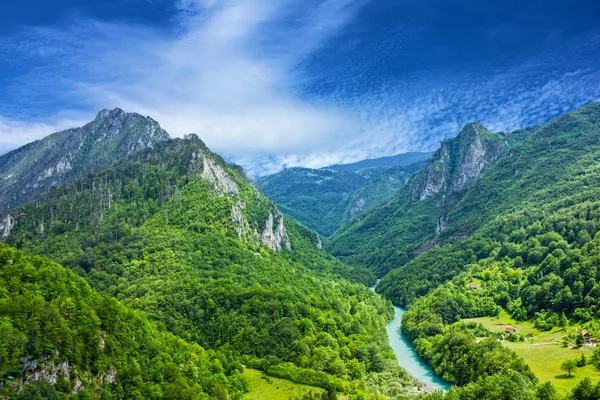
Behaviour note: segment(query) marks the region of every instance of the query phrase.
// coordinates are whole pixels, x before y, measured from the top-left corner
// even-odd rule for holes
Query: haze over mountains
[[[283,211],[326,237],[330,236],[349,220],[360,216],[375,206],[392,197],[406,182],[411,174],[424,167],[425,161],[431,153],[403,153],[397,156],[366,160],[351,164],[335,165],[319,169],[299,168],[287,169],[275,174],[259,178],[255,182],[258,188],[276,201]]]

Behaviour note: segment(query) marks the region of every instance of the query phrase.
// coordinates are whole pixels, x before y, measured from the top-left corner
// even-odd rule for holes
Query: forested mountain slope
[[[410,308],[403,321],[403,330],[415,344],[420,355],[442,376],[452,382],[473,387],[475,394],[482,382],[488,381],[489,388],[496,388],[506,374],[505,366],[513,363],[514,399],[527,398],[551,389],[536,387],[530,370],[498,343],[494,335],[481,326],[457,322],[464,318],[499,315],[501,308],[516,320],[532,320],[538,330],[563,329],[565,346],[577,347],[577,334],[583,327],[596,339],[600,334],[600,285],[600,201],[600,103],[592,103],[575,112],[564,115],[539,128],[484,173],[448,214],[448,225],[440,235],[442,245],[393,270],[382,279],[378,289],[385,297]],[[600,388],[582,380],[569,399],[597,399]],[[456,242],[457,233],[470,235],[468,239]],[[554,354],[549,346],[546,357],[549,363]],[[566,329],[572,324],[578,324],[578,330]],[[600,351],[595,351],[594,360],[600,359]],[[487,378],[479,374],[487,369]]]
[[[525,136],[528,131],[521,131],[514,134],[494,133],[475,123],[467,124],[456,138],[443,141],[441,147],[430,159],[425,169],[413,175],[410,180],[390,201],[373,209],[361,219],[343,228],[333,237],[328,248],[335,256],[353,265],[366,266],[382,276],[394,267],[404,264],[415,255],[428,250],[437,244],[439,234],[447,224],[447,215],[477,179],[515,144]]]
[[[374,283],[374,276],[367,271],[346,266],[321,250],[318,236],[307,228],[284,218],[275,205],[256,190],[239,167],[226,164],[193,134],[185,138],[165,141],[104,171],[74,180],[37,197],[35,201],[13,209],[4,216],[0,230],[5,242],[35,254],[44,254],[81,275],[99,292],[113,296],[132,308],[143,311],[152,319],[181,338],[230,354],[236,359],[275,375],[349,394],[388,393],[394,387],[394,397],[416,390],[416,383],[399,367],[387,343],[385,324],[392,314],[391,305],[373,294],[366,285]]]
[[[330,236],[346,223],[354,218],[358,218],[372,208],[391,198],[407,181],[411,174],[425,166],[425,157],[430,153],[408,153],[392,157],[362,161],[354,164],[338,165],[319,169],[299,168],[292,168],[258,179],[255,183],[260,190],[275,201],[285,214],[294,217],[302,223],[326,237]]]
[[[189,344],[151,323],[141,312],[131,310],[109,296],[97,294],[82,278],[45,258],[29,256],[0,243],[0,398],[16,395],[18,399],[61,399],[72,398],[181,399],[218,399],[241,398],[245,390],[245,381],[241,375],[242,367],[230,354],[205,350],[196,344]]]
[[[109,167],[119,161],[127,159],[142,150],[154,148],[158,143],[168,140],[169,136],[155,120],[133,113],[126,113],[119,108],[112,110],[102,110],[93,121],[83,127],[55,133],[45,138],[21,147],[0,157],[0,211],[14,207],[29,201],[38,193],[46,192],[52,187],[92,172],[98,172]]]
[[[593,103],[575,112],[564,115],[539,128],[520,144],[516,146],[494,166],[483,174],[448,215],[447,226],[440,234],[440,239],[449,244],[430,251],[391,272],[382,282],[380,289],[399,304],[406,304],[452,276],[482,255],[487,256],[496,243],[505,243],[502,256],[512,244],[526,243],[532,254],[527,253],[522,259],[525,264],[542,262],[548,254],[548,245],[555,241],[575,246],[586,238],[594,238],[597,215],[593,212],[598,190],[600,147],[600,103]],[[539,227],[546,221],[564,213],[571,214],[578,208],[585,209],[584,215],[574,214],[574,218],[566,225],[564,221],[554,229],[561,237],[550,236],[527,242],[528,237],[548,233]],[[464,242],[452,243],[451,238],[458,236],[457,231],[461,236],[468,233],[474,236]]]

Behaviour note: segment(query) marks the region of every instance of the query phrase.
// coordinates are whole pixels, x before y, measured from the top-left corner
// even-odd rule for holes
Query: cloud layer
[[[437,70],[418,76],[373,79],[367,72],[377,61],[394,59],[390,43],[402,43],[402,35],[384,39],[380,57],[333,66],[327,70],[313,67],[318,53],[333,51],[340,46],[352,47],[351,41],[339,41],[339,35],[350,30],[368,1],[350,0],[300,0],[278,1],[242,0],[179,0],[173,29],[95,20],[88,17],[73,18],[69,26],[28,28],[0,42],[0,57],[14,67],[27,66],[6,88],[12,97],[0,107],[0,152],[92,118],[100,108],[119,107],[153,117],[174,137],[195,131],[214,150],[243,165],[252,176],[275,172],[285,166],[321,166],[408,151],[435,149],[443,138],[456,135],[462,124],[475,119],[496,130],[508,130],[543,121],[600,96],[600,68],[587,67],[585,62],[557,69],[551,60],[560,48],[538,54],[527,62],[481,76]],[[361,82],[359,94],[341,90],[348,81]],[[310,89],[316,83],[339,89],[321,93]],[[598,46],[597,34],[585,39]],[[349,68],[356,72],[339,80]]]

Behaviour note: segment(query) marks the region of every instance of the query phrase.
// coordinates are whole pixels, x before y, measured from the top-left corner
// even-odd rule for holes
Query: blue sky
[[[314,167],[411,151],[436,149],[442,139],[456,135],[464,123],[476,120],[495,130],[509,130],[543,122],[600,97],[600,5],[590,0],[559,1],[387,0],[73,0],[3,0],[0,17],[0,153],[61,129],[82,125],[103,108],[119,107],[153,117],[174,137],[195,131],[214,150],[241,164],[254,176],[297,165]]]

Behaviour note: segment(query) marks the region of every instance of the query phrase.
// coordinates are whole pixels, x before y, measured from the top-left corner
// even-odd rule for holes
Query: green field
[[[522,342],[502,341],[503,344],[524,358],[541,382],[551,382],[559,392],[564,393],[572,389],[583,377],[589,377],[595,382],[600,381],[600,372],[592,364],[576,369],[570,378],[559,368],[565,360],[577,358],[584,354],[589,358],[593,355],[593,348],[584,346],[581,350],[564,347],[561,341],[566,334],[565,328],[556,328],[546,332],[535,329],[532,321],[518,322],[512,319],[506,312],[502,312],[499,318],[491,317],[474,318],[464,320],[480,323],[490,331],[500,333],[508,326],[514,327],[519,335],[533,334],[533,338]],[[575,328],[570,326],[569,330]]]
[[[314,393],[323,393],[323,389],[302,384],[298,384],[288,380],[276,378],[265,375],[262,371],[246,368],[243,373],[248,380],[250,392],[244,396],[246,400],[287,400],[302,396],[312,391]]]

